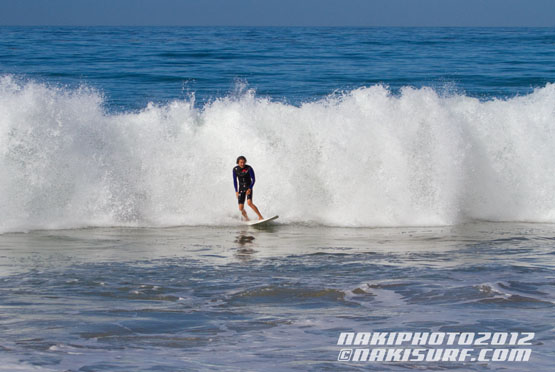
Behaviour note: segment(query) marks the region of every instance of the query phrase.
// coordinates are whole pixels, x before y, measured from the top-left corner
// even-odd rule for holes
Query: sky
[[[514,26],[555,27],[555,0],[0,0],[0,25],[82,25],[87,26],[102,25],[209,26],[473,26],[496,27]]]

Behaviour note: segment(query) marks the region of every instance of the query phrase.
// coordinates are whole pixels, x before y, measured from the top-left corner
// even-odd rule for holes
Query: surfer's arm
[[[255,175],[254,171],[252,167],[250,167],[249,170],[249,174],[251,179],[251,183],[249,187],[251,189],[252,189],[255,183]]]
[[[235,171],[233,169],[233,179],[235,191],[237,194],[238,190],[237,179]]]

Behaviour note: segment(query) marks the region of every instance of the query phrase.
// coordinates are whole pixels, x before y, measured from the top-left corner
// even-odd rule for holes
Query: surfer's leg
[[[246,211],[244,208],[244,204],[246,196],[246,190],[242,189],[240,189],[239,192],[238,201],[239,205],[239,209],[241,212],[241,213],[246,221],[249,221]]]
[[[239,209],[241,212],[241,213],[246,221],[249,221],[249,219],[247,215],[246,210],[244,208],[244,204],[239,204]]]
[[[248,204],[258,216],[260,221],[261,219],[262,221],[263,217],[260,213],[258,209],[253,203],[251,199],[248,199],[247,202]]]

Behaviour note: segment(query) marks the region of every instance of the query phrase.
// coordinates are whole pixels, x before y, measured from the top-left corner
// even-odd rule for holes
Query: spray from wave
[[[526,96],[482,101],[462,95],[442,96],[430,88],[415,89],[406,86],[397,97],[384,86],[365,87],[298,107],[257,97],[252,91],[218,99],[198,109],[191,98],[162,105],[150,104],[140,112],[112,114],[104,112],[102,96],[87,88],[71,90],[30,82],[21,83],[9,76],[0,77],[0,232],[48,228],[69,228],[87,226],[163,226],[237,223],[238,214],[231,173],[235,158],[243,153],[256,172],[255,202],[265,214],[279,213],[283,223],[300,222],[344,226],[392,226],[453,224],[473,220],[555,222],[555,84],[549,84]]]

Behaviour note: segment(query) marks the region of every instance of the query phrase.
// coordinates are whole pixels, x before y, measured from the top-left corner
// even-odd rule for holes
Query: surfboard
[[[277,219],[280,216],[276,215],[275,216],[261,220],[253,220],[246,222],[247,225],[252,226],[262,226],[273,220]]]

